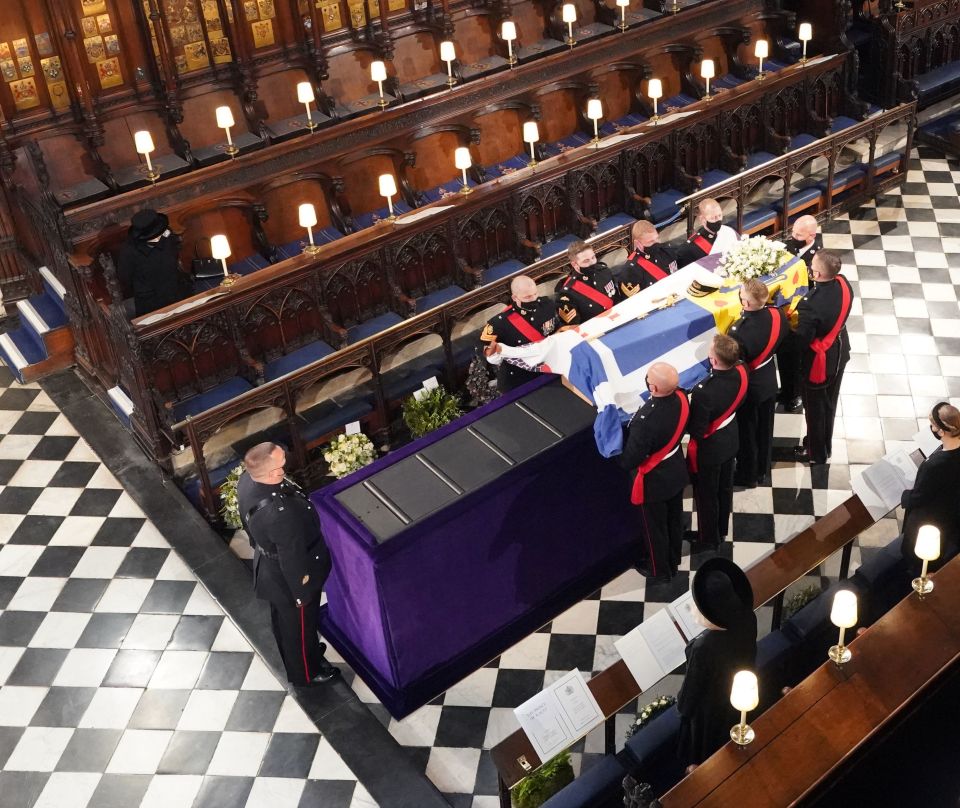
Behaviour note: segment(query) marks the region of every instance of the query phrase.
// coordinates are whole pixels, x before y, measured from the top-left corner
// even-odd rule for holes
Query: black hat
[[[692,596],[697,607],[703,616],[716,626],[727,629],[737,623],[743,615],[753,613],[753,591],[747,576],[738,566],[728,559],[721,557],[716,557],[706,561],[696,572],[692,585]]]
[[[131,220],[131,225],[128,232],[131,238],[147,241],[161,235],[168,227],[169,222],[167,216],[152,209],[145,209],[135,213]]]

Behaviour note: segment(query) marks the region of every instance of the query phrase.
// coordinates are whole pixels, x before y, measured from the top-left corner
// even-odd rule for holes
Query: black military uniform
[[[131,292],[134,299],[135,316],[140,316],[174,303],[192,294],[192,287],[188,276],[180,270],[179,260],[180,238],[174,234],[161,235],[168,229],[168,217],[150,209],[137,212],[132,219],[127,238],[119,250],[117,268],[122,285]],[[159,241],[150,242],[158,236],[162,236]]]
[[[621,266],[617,274],[617,278],[620,290],[624,298],[632,296],[677,270],[677,263],[676,256],[671,249],[657,243],[646,249],[636,248],[630,253],[625,264]]]
[[[804,346],[798,343],[791,335],[781,345],[776,354],[776,362],[780,379],[780,389],[777,398],[789,412],[795,409],[793,405],[800,397],[802,386],[800,371],[800,364]],[[784,241],[788,251],[795,256],[803,252],[803,258],[808,269],[808,275],[813,276],[810,272],[814,255],[823,248],[822,236],[818,233],[809,249],[804,242],[791,238]]]
[[[287,480],[277,485],[258,483],[245,472],[239,479],[237,491],[241,518],[255,551],[253,563],[254,589],[257,597],[270,603],[272,627],[289,681],[296,686],[305,686],[320,674],[329,676],[334,670],[323,657],[324,646],[319,642],[317,631],[317,615],[322,588],[331,568],[330,556],[322,538],[318,517],[312,505],[299,487]]]
[[[508,306],[505,310],[488,321],[479,338],[484,342],[498,341],[504,345],[514,347],[540,341],[556,331],[558,318],[554,300],[547,297],[538,297],[536,301]],[[505,393],[538,376],[537,372],[520,367],[502,359],[497,370],[497,385],[500,392]]]
[[[630,423],[624,449],[619,461],[622,467],[633,472],[635,480],[632,500],[640,509],[640,527],[643,545],[642,551],[648,558],[647,572],[660,579],[668,579],[677,572],[681,558],[683,533],[683,491],[689,480],[680,445],[689,414],[689,407],[684,391],[678,390],[668,396],[650,398],[636,413]]]
[[[740,362],[726,370],[714,370],[691,391],[688,455],[688,463],[691,472],[698,525],[697,542],[714,548],[726,537],[732,504],[734,462],[739,446],[739,435],[735,412],[746,396],[749,380],[748,369],[744,363]]]
[[[825,463],[832,452],[832,437],[837,403],[844,370],[850,356],[850,344],[845,325],[854,297],[850,283],[839,273],[833,280],[817,282],[798,304],[798,323],[794,334],[804,348],[801,365],[803,384],[803,400],[807,430],[805,457],[798,453],[798,459],[808,459],[814,463]]]
[[[677,248],[677,265],[682,268],[697,261],[709,254],[720,232],[719,227],[715,233],[704,225],[700,228],[685,242]]]
[[[557,313],[563,325],[574,325],[581,324],[607,310],[623,299],[619,291],[611,271],[604,263],[598,262],[585,270],[572,270],[569,275],[559,282],[555,288]]]
[[[734,484],[752,487],[758,483],[768,484],[772,459],[772,441],[777,389],[777,380],[774,353],[791,331],[786,315],[776,306],[767,306],[759,310],[747,311],[730,327],[728,334],[740,345],[741,357],[751,370],[747,395],[737,414],[739,441]]]

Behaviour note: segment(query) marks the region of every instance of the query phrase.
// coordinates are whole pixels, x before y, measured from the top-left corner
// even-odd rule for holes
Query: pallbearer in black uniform
[[[708,198],[701,201],[698,207],[699,217],[702,223],[700,228],[684,243],[680,246],[677,252],[677,262],[680,269],[714,252],[728,249],[735,241],[737,237],[736,231],[723,224],[723,216],[721,206],[715,199]]]
[[[645,220],[639,220],[633,226],[631,232],[633,247],[625,263],[617,272],[617,281],[622,294],[626,299],[676,271],[677,267],[676,255],[671,249],[659,243],[659,235],[655,225]]]
[[[647,557],[646,566],[639,569],[642,574],[667,581],[677,572],[681,558],[683,531],[683,491],[689,479],[680,444],[688,422],[689,406],[685,393],[678,388],[679,378],[676,369],[667,363],[657,362],[650,366],[645,380],[651,396],[631,420],[620,464],[635,474],[631,501],[640,508],[641,552]]]
[[[748,369],[740,359],[740,347],[731,336],[716,334],[708,353],[711,366],[710,375],[691,390],[688,454],[688,465],[692,480],[698,527],[694,542],[705,548],[715,548],[726,538],[732,505],[734,464],[739,445],[735,413],[746,397],[749,381]]]
[[[844,370],[850,356],[850,346],[845,324],[850,312],[854,295],[849,282],[840,274],[841,260],[834,252],[822,250],[812,260],[812,274],[815,284],[798,306],[798,323],[794,333],[804,348],[801,365],[803,384],[803,400],[807,433],[803,445],[796,449],[796,460],[815,464],[826,463],[832,452],[832,439],[836,408]]]
[[[538,376],[537,372],[520,367],[502,358],[496,347],[498,343],[513,347],[541,341],[556,330],[558,322],[555,304],[552,298],[538,296],[536,282],[528,276],[517,276],[511,283],[511,295],[513,303],[489,321],[482,331],[480,339],[486,344],[484,351],[488,361],[497,365],[497,385],[500,392],[505,393]]]
[[[777,398],[787,412],[799,412],[802,407],[800,365],[804,346],[799,344],[792,336],[785,340],[777,352],[776,359],[780,380],[780,390]],[[818,232],[817,219],[809,214],[797,218],[793,225],[790,238],[785,241],[785,247],[794,255],[804,259],[810,275],[812,259],[823,247],[822,238]]]
[[[739,345],[741,358],[750,370],[749,384],[746,398],[737,412],[739,443],[734,480],[735,485],[747,487],[770,484],[772,438],[778,385],[773,355],[790,332],[787,316],[778,308],[767,304],[769,292],[765,284],[757,278],[745,281],[740,290],[740,299],[743,310],[742,316],[730,327],[728,333]]]
[[[322,589],[331,567],[330,557],[322,537],[316,512],[303,491],[284,477],[286,456],[283,448],[271,443],[261,443],[249,450],[244,459],[246,470],[240,477],[237,490],[240,515],[255,550],[253,564],[255,594],[270,603],[272,626],[289,682],[295,686],[305,686],[330,680],[340,672],[323,658],[325,645],[319,641],[317,630],[317,613]]]
[[[573,271],[556,285],[556,306],[558,315],[563,325],[567,326],[578,325],[607,310],[623,299],[618,289],[610,269],[603,262],[598,262],[593,248],[582,241],[575,241],[568,247],[568,258]]]

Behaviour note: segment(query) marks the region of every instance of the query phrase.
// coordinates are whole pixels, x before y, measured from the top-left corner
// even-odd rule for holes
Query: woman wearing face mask
[[[919,567],[920,563],[914,554],[917,532],[921,525],[931,524],[939,528],[941,537],[941,555],[937,562],[931,563],[931,569],[941,566],[960,549],[960,456],[960,411],[947,402],[940,402],[932,408],[929,418],[931,433],[941,441],[941,447],[932,452],[920,466],[913,488],[903,493],[901,503],[904,509],[902,556],[907,564]]]
[[[180,238],[171,233],[167,216],[152,209],[145,209],[138,212],[132,217],[128,235],[118,254],[117,269],[122,284],[129,290],[134,300],[135,311],[134,316],[138,317],[176,302],[192,294],[189,277],[181,271],[179,262]]]

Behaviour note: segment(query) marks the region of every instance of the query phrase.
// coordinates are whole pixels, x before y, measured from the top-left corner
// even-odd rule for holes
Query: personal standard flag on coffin
[[[682,388],[689,389],[709,373],[708,348],[717,330],[725,332],[740,315],[739,284],[721,287],[719,291],[700,297],[688,296],[687,289],[699,271],[716,268],[720,256],[710,256],[680,270],[573,330],[562,332],[534,345],[501,348],[504,359],[527,367],[564,375],[573,387],[596,406],[598,413],[594,429],[599,452],[608,458],[622,451],[622,427],[648,396],[644,379],[650,365],[660,360],[677,367]],[[795,307],[807,290],[807,275],[804,261],[795,258],[783,266],[777,274],[763,278],[778,306]]]

